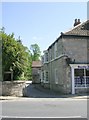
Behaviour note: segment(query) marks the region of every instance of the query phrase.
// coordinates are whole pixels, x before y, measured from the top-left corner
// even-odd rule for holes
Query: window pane
[[[86,71],[86,76],[89,76],[89,70],[87,68]]]
[[[74,70],[75,78],[75,87],[85,87],[85,82],[84,73],[84,69],[76,69]]]
[[[89,69],[86,69],[86,86],[89,87]]]
[[[48,81],[48,72],[46,72],[46,81]]]
[[[75,76],[84,76],[84,69],[75,69],[74,72]]]
[[[42,77],[44,81],[44,72],[42,72]]]

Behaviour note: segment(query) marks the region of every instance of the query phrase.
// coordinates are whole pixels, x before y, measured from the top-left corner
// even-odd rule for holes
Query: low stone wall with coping
[[[17,97],[22,96],[23,96],[23,91],[24,93],[23,89],[24,90],[26,86],[26,81],[2,81],[4,82],[0,82],[0,96],[19,96]]]

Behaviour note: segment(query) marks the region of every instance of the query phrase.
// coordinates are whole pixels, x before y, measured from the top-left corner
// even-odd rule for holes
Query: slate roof
[[[32,64],[32,68],[35,68],[43,66],[42,65],[41,61],[33,61]]]
[[[65,35],[69,36],[73,36],[71,35],[78,36],[82,36],[89,37],[89,20],[86,20],[86,21],[77,25],[71,29],[66,32],[61,32],[61,35],[48,47],[48,51],[55,43],[55,42],[59,40],[62,36],[67,36]]]
[[[85,36],[89,36],[89,20],[88,20],[84,22],[79,24],[79,25],[76,26],[72,29],[62,34],[67,35],[74,35]]]

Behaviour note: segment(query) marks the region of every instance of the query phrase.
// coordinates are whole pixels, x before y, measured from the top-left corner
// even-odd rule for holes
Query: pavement
[[[28,100],[32,98],[33,97],[20,97],[8,96],[0,96],[0,100],[19,100],[17,99],[22,100],[27,100],[28,98]],[[89,96],[76,96],[78,95],[74,96],[70,96],[66,95],[67,96],[63,95],[65,96],[60,96],[60,98],[65,98],[78,99],[89,99]],[[49,99],[49,98],[48,97],[48,99]]]
[[[0,100],[27,100],[28,98],[28,100],[32,98],[64,98],[79,99],[89,99],[89,95],[85,94],[77,94],[73,95],[71,94],[65,95],[61,95],[56,92],[52,91],[51,91],[48,89],[46,89],[42,87],[38,84],[39,85],[35,84],[32,84],[28,85],[26,89],[27,91],[26,96],[22,97],[24,96],[20,97],[10,96],[0,96]]]

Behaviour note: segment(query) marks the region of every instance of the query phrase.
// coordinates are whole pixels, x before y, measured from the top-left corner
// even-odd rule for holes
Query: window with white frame
[[[52,58],[52,48],[50,48],[49,53],[49,59],[51,62]]]
[[[74,73],[75,81],[75,87],[89,87],[89,69],[81,68],[83,69],[76,69],[78,68],[74,69]]]
[[[55,84],[58,84],[58,69],[55,69]]]
[[[48,71],[45,71],[44,69],[44,82],[46,83],[47,82],[48,84],[48,78],[49,80],[48,75]]]
[[[51,49],[49,49],[49,57],[48,55],[49,58],[49,62],[51,59]]]
[[[41,58],[42,64],[44,64],[44,54]]]
[[[45,63],[48,62],[48,52],[47,50],[44,54],[44,61]]]
[[[45,81],[44,80],[44,71],[42,71],[41,78],[41,82]]]
[[[86,87],[89,87],[89,69],[86,69],[85,74],[86,72]]]
[[[45,55],[46,62],[48,62],[48,52],[46,52]]]
[[[46,71],[46,81],[48,81],[48,71]]]

